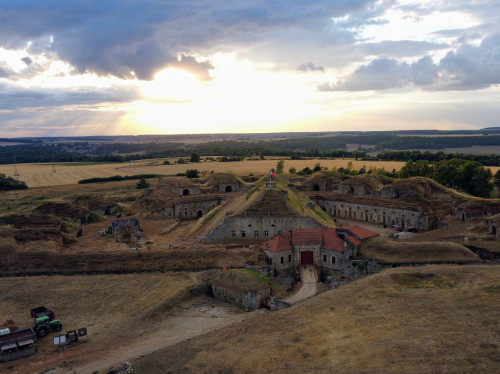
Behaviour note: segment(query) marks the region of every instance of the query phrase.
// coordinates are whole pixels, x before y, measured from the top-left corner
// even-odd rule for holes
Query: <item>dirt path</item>
[[[227,198],[223,205],[218,208],[215,214],[208,223],[200,227],[195,227],[190,233],[191,237],[203,236],[207,235],[212,229],[216,227],[218,223],[222,221],[228,212],[235,211],[246,201],[246,191],[240,191],[227,194]]]
[[[299,282],[296,287],[297,289],[296,293],[289,297],[284,300],[286,303],[292,304],[310,297],[314,295],[320,291],[319,283],[318,283],[316,278],[316,274],[312,265],[305,265],[301,271],[302,282]]]
[[[253,312],[244,312],[237,307],[208,298],[202,298],[202,301],[186,310],[179,312],[156,327],[154,331],[145,334],[124,346],[120,343],[120,347],[113,351],[96,353],[96,357],[85,357],[81,364],[76,363],[72,364],[71,372],[84,374],[96,372],[107,372],[117,367],[122,363],[147,354],[220,328],[266,313],[267,311],[260,309]],[[60,368],[49,372],[53,374],[60,374],[68,372],[68,369]]]

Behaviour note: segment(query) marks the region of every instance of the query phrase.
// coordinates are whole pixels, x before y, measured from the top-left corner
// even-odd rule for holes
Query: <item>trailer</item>
[[[35,308],[31,309],[31,316],[36,319],[37,318],[48,316],[49,317],[49,321],[51,321],[55,319],[55,315],[54,312],[53,312],[44,306],[42,306]]]
[[[8,334],[0,335],[0,362],[12,360],[27,356],[35,353],[36,351],[34,342],[36,335],[32,328],[27,328],[12,332]]]
[[[33,329],[38,337],[42,337],[48,334],[50,329],[54,330],[58,332],[62,330],[62,325],[61,321],[55,318],[55,314],[50,310],[44,306],[40,306],[31,310],[31,315],[35,320],[35,324]]]

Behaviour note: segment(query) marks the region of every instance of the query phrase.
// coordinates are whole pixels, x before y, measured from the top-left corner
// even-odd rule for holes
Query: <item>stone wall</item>
[[[302,252],[307,251],[313,252],[313,263],[318,269],[321,276],[328,276],[334,274],[351,274],[353,271],[352,260],[355,255],[355,251],[351,248],[341,252],[322,249],[320,244],[296,244],[293,249],[277,252],[264,250],[267,257],[268,265],[272,272],[276,271],[280,276],[291,274],[295,274],[298,270],[301,263],[301,256]]]
[[[179,219],[196,219],[204,216],[210,211],[216,207],[222,204],[226,199],[219,197],[217,198],[213,198],[201,199],[194,201],[179,201],[174,203],[173,206],[168,206],[161,209],[160,212],[164,215],[168,217]]]
[[[218,186],[218,192],[222,193],[229,192],[235,192],[239,191],[240,187],[239,183],[220,183]]]
[[[258,309],[261,305],[263,301],[270,296],[270,288],[266,288],[258,291],[252,291],[248,290],[243,292],[234,290],[224,287],[213,284],[211,284],[212,293],[215,298],[219,299],[224,301],[238,306],[242,308],[246,311],[252,311]]]
[[[349,202],[316,197],[316,203],[331,216],[336,217],[356,220],[383,225],[396,225],[406,227],[414,227],[420,230],[429,230],[429,222],[427,217],[417,209],[411,209],[392,207],[387,207]]]
[[[322,228],[321,225],[309,217],[288,217],[266,216],[264,217],[225,217],[222,222],[211,231],[207,236],[207,240],[211,242],[218,241],[251,240],[256,241],[267,240],[275,236],[284,231],[291,230],[295,228]]]
[[[171,187],[170,190],[171,192],[176,194],[180,196],[187,196],[198,195],[201,193],[200,186],[198,185],[188,185],[190,186],[178,187]]]

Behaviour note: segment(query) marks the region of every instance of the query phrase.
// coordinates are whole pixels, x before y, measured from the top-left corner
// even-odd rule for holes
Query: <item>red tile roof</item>
[[[345,241],[337,235],[337,230],[334,228],[331,228],[322,230],[323,238],[323,244],[322,248],[329,250],[341,252],[353,248],[349,245],[345,246]]]
[[[318,228],[306,228],[304,229],[292,229],[292,244],[322,244],[322,229]]]
[[[291,238],[291,232],[289,231],[285,231],[280,234],[280,235],[275,237],[262,245],[261,249],[270,251],[275,252],[279,252],[287,250],[292,249]]]
[[[380,235],[378,233],[370,230],[360,226],[349,227],[348,229],[350,232],[361,240]]]
[[[262,245],[261,249],[275,252],[279,252],[293,249],[293,244],[306,244],[321,245],[324,249],[341,252],[346,250],[353,249],[351,243],[355,245],[360,245],[364,239],[379,235],[378,233],[358,226],[347,228],[340,229],[347,235],[348,242],[338,236],[338,232],[336,228],[332,228],[322,229],[318,228],[298,229],[294,229],[290,231],[286,231],[275,237]]]
[[[352,243],[355,245],[359,245],[362,244],[362,241],[357,238],[356,236],[352,235],[348,235],[346,238]]]

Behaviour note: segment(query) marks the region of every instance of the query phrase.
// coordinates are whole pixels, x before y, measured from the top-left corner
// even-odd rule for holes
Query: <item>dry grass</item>
[[[19,278],[5,278],[0,281],[0,309],[2,313],[2,319],[13,319],[20,328],[31,326],[33,322],[29,312],[32,308],[44,305],[55,312],[57,318],[60,318],[63,324],[63,332],[87,326],[89,335],[88,344],[82,344],[64,353],[66,359],[96,355],[101,356],[110,348],[117,347],[128,339],[141,334],[160,321],[162,316],[155,312],[159,309],[166,309],[177,302],[179,290],[187,289],[193,282],[186,273],[172,273],[165,274],[78,276],[50,276]],[[61,363],[53,348],[51,337],[38,341],[36,355],[11,363],[0,363],[0,372],[4,372],[5,368],[12,367],[12,373],[24,373],[39,372]],[[145,317],[152,314],[157,315],[153,323]]]
[[[480,258],[474,253],[465,247],[459,244],[451,242],[417,242],[395,241],[380,237],[375,237],[364,243],[358,253],[361,257],[368,258],[375,258],[382,263],[427,263],[431,262],[435,263],[444,262],[457,262],[480,261]]]
[[[500,274],[496,266],[459,266],[433,265],[420,268],[399,268],[386,271],[314,297],[283,311],[267,314],[157,352],[133,362],[134,373],[384,373],[461,373],[496,372],[499,364]]]

